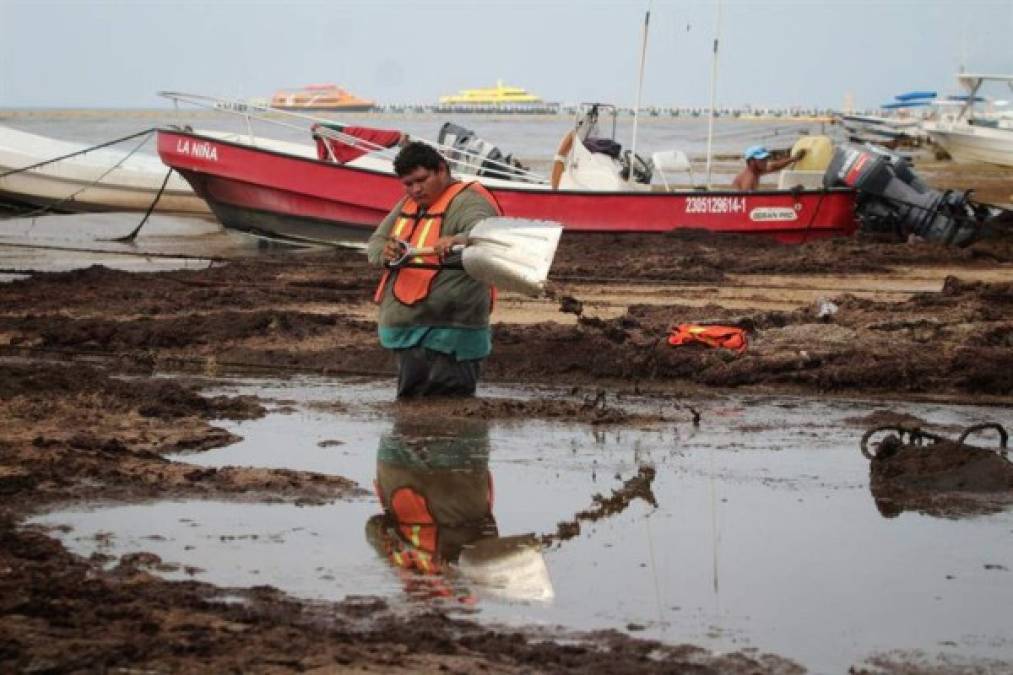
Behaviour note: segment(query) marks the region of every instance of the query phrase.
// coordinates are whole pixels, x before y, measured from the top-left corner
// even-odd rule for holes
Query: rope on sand
[[[143,226],[148,220],[165,189],[173,171],[174,170],[170,167],[167,172],[160,187],[153,200],[147,209],[138,225],[128,234],[111,240],[111,241],[123,243],[132,243]]]
[[[121,255],[148,258],[160,258],[205,261],[212,263],[224,263],[233,259],[211,255],[195,255],[137,251],[79,247],[69,247],[38,244],[7,242],[0,239],[0,247],[21,248],[98,254],[105,255]]]

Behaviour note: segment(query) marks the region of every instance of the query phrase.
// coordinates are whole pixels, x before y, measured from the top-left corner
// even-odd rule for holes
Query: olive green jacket
[[[491,303],[489,286],[470,277],[462,270],[440,270],[434,280],[427,298],[412,306],[403,305],[391,294],[396,271],[392,271],[381,300],[378,323],[380,327],[413,327],[488,328]],[[440,237],[468,233],[479,220],[497,215],[495,209],[484,197],[469,188],[454,197],[442,221]],[[368,259],[371,265],[382,267],[382,255],[385,244],[407,198],[401,200],[379,225],[369,239],[367,250]]]

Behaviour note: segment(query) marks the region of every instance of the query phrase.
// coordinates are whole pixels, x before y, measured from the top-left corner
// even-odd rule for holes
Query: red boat
[[[405,192],[390,168],[390,162],[367,155],[356,161],[342,163],[320,151],[324,159],[229,141],[188,131],[162,129],[158,131],[158,152],[164,163],[180,173],[227,227],[279,237],[330,242],[364,240]],[[855,193],[850,188],[741,191],[653,191],[647,188],[624,190],[557,189],[531,182],[479,178],[488,187],[507,216],[558,221],[570,232],[665,232],[680,228],[698,228],[716,232],[765,235],[786,243],[798,243],[817,238],[852,234],[858,227],[854,212]]]

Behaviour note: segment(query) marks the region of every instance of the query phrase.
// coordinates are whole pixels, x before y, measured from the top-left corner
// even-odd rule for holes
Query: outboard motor
[[[633,177],[633,181],[641,184],[650,185],[653,175],[653,164],[637,154],[635,160],[631,162],[631,150],[624,150],[620,159],[621,168],[620,175],[624,180],[629,180],[630,169],[632,165]]]
[[[902,239],[912,234],[931,241],[937,241],[962,247],[971,244],[982,235],[982,226],[990,214],[987,208],[973,203],[970,199],[971,191],[960,193],[949,190],[942,191],[931,188],[914,173],[908,160],[900,155],[869,145],[842,144],[837,146],[824,176],[824,187],[850,186],[857,190],[856,212],[865,229],[876,232],[896,232]]]
[[[437,143],[452,148],[447,155],[463,173],[509,180],[529,180],[523,175],[528,169],[510,155],[504,156],[497,146],[476,136],[474,131],[447,121],[440,129]]]

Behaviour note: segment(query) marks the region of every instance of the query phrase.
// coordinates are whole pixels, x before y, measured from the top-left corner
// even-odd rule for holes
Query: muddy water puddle
[[[496,623],[585,629],[612,628],[673,643],[690,642],[721,651],[753,647],[795,659],[815,672],[840,672],[877,654],[898,651],[959,658],[1013,660],[1008,608],[1013,605],[1013,512],[945,519],[908,511],[884,518],[869,491],[869,463],[858,451],[865,418],[884,403],[751,397],[707,399],[691,403],[702,414],[699,427],[669,402],[627,397],[621,403],[629,410],[670,415],[668,421],[636,428],[581,425],[549,420],[421,418],[390,406],[389,382],[310,380],[287,382],[244,380],[224,383],[218,393],[253,393],[270,400],[271,414],[258,420],[219,423],[245,440],[225,448],[178,458],[202,466],[280,467],[344,475],[403,506],[420,493],[441,526],[430,528],[416,510],[386,517],[377,496],[323,505],[259,504],[190,501],[108,506],[47,514],[34,522],[72,528],[59,534],[74,552],[114,556],[147,550],[159,557],[152,571],[175,578],[195,577],[227,588],[269,584],[303,598],[338,599],[351,595],[378,595],[394,603],[436,603]],[[929,404],[893,404],[888,407],[950,430],[986,420],[1011,423],[1006,410]],[[485,397],[567,396],[566,392],[484,387]]]

